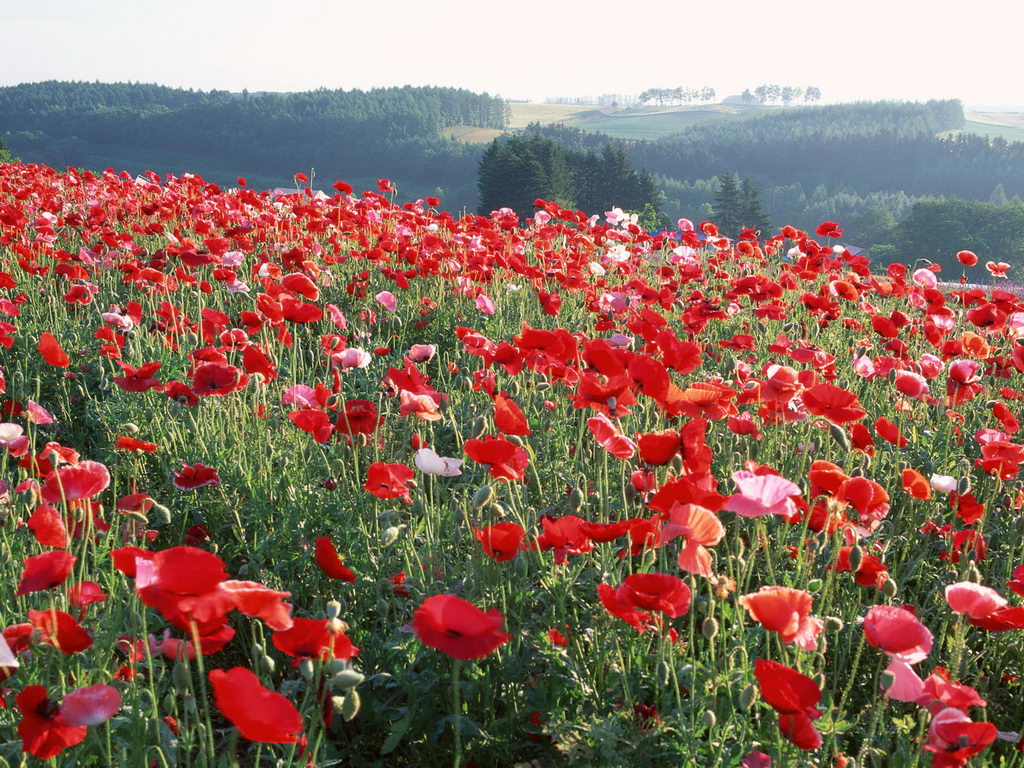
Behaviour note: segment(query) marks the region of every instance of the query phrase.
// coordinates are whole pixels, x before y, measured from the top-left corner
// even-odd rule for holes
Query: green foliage
[[[898,227],[897,244],[902,260],[910,261],[914,258],[923,258],[940,264],[949,272],[959,271],[960,267],[954,258],[959,249],[973,250],[983,261],[990,260],[1021,264],[1024,259],[1024,203],[1017,202],[1002,206],[982,202],[959,200],[923,201],[914,205],[909,215]]]

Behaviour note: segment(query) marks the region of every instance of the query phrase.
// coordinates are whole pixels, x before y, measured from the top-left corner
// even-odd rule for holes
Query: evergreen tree
[[[717,179],[718,184],[713,203],[714,220],[721,234],[733,238],[741,228],[742,199],[739,184],[735,174],[719,175]]]
[[[764,211],[757,191],[750,179],[744,178],[740,188],[740,202],[739,206],[741,227],[750,227],[766,236],[771,227],[771,223]]]

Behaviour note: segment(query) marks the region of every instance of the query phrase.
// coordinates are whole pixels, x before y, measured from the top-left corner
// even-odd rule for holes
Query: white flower
[[[930,479],[930,484],[933,489],[947,494],[953,492],[957,486],[957,481],[954,477],[936,474],[933,474]]]
[[[444,477],[453,477],[461,475],[461,467],[463,460],[439,456],[435,451],[429,448],[421,448],[416,453],[414,460],[415,466],[425,474],[436,475]]]

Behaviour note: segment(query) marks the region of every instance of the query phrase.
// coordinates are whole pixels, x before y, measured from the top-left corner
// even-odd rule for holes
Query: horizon
[[[659,3],[641,0],[626,17],[617,4],[599,3],[580,11],[573,7],[537,5],[495,19],[465,0],[449,0],[429,13],[406,0],[383,7],[314,0],[300,7],[284,8],[266,0],[205,2],[184,0],[173,7],[108,0],[87,4],[56,0],[46,4],[16,6],[6,12],[9,28],[18,30],[0,55],[0,86],[52,80],[151,83],[204,90],[295,92],[321,88],[367,90],[380,87],[438,85],[541,103],[547,98],[605,94],[635,94],[652,87],[714,87],[719,99],[765,83],[822,89],[822,103],[959,98],[968,110],[1024,110],[1014,79],[1014,24],[993,25],[984,10],[997,11],[1000,2],[983,0],[977,13],[951,19],[876,0],[862,2],[855,15],[824,9],[809,0],[787,0],[783,8],[731,2],[666,17]],[[542,56],[522,53],[516,41],[549,30],[565,30]],[[624,42],[632,35],[651,38],[638,56]],[[965,40],[985,40],[985,58],[969,54]],[[40,56],[39,40],[47,40],[47,56]],[[502,37],[494,35],[495,23],[501,23]]]

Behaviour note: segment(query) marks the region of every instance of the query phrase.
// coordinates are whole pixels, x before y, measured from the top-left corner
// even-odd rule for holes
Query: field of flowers
[[[1024,384],[1024,302],[998,287],[939,287],[996,280],[1009,268],[960,251],[964,275],[941,275],[924,263],[880,269],[836,246],[839,224],[724,240],[711,223],[680,222],[680,234],[650,236],[617,208],[598,218],[541,201],[523,227],[511,211],[455,218],[430,199],[401,204],[389,182],[359,196],[339,181],[328,197],[298,173],[293,194],[219,188],[197,176],[136,178],[9,163],[0,167],[0,547],[7,595],[0,605],[0,765],[123,766],[861,766],[1022,766],[1024,646],[1024,445],[1016,443]]]

